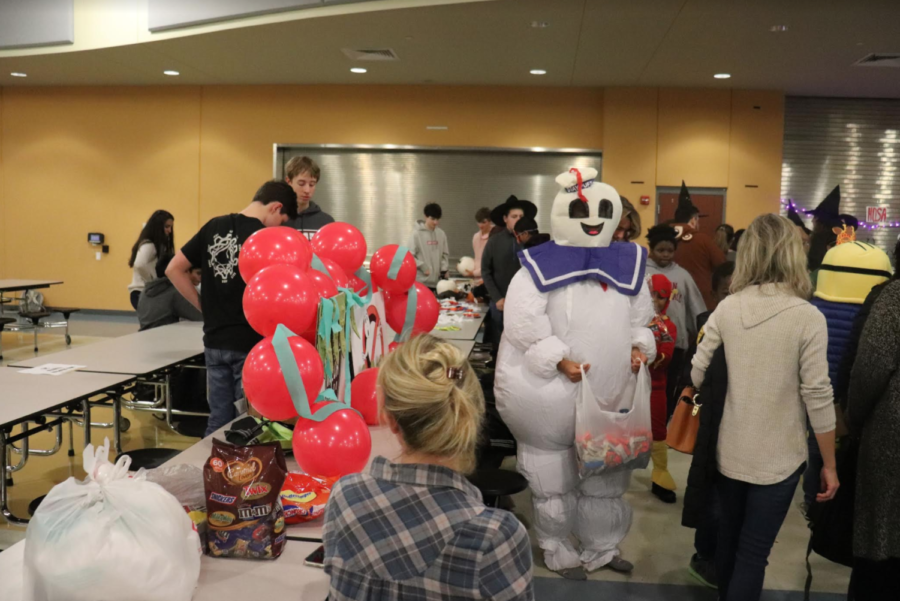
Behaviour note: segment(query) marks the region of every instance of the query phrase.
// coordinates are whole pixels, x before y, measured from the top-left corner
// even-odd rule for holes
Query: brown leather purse
[[[693,454],[700,422],[700,411],[702,406],[698,401],[698,395],[693,387],[686,387],[681,395],[668,428],[666,442],[669,447],[677,451],[688,454]]]

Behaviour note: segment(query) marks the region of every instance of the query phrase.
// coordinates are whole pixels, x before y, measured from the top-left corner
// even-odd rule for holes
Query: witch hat
[[[811,213],[815,218],[829,222],[836,222],[840,221],[839,217],[840,213],[840,187],[838,184]]]
[[[808,234],[811,233],[809,229],[805,224],[803,220],[793,206],[788,209],[787,216],[789,220]]]
[[[700,217],[705,217],[709,215],[700,214],[699,210],[693,203],[689,192],[683,179],[678,200],[678,204],[675,213],[675,221],[678,223],[687,223],[696,215]]]

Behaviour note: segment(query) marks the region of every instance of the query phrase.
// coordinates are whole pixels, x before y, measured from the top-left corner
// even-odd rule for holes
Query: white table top
[[[449,339],[445,340],[455,346],[467,356],[470,355],[475,345],[475,340],[459,340]]]
[[[166,368],[204,354],[202,323],[185,321],[94,343],[24,361],[10,363],[10,367],[36,367],[49,363],[86,366],[80,371],[117,374],[144,375]]]
[[[474,340],[481,326],[485,319],[487,309],[485,306],[481,312],[479,318],[472,318],[464,319],[461,323],[457,324],[461,329],[457,331],[448,331],[434,330],[430,333],[436,337],[448,340]]]
[[[7,292],[22,291],[32,289],[46,288],[55,285],[63,284],[63,280],[39,280],[17,279],[4,279],[0,281],[0,292]]]
[[[0,425],[15,423],[29,417],[33,417],[63,406],[71,401],[92,396],[129,381],[134,376],[94,373],[72,372],[57,376],[49,375],[34,375],[19,373],[19,369],[7,368],[0,368]]]
[[[203,439],[167,462],[166,465],[190,464],[202,468],[211,454],[213,437],[225,441],[225,433],[230,427],[230,423],[211,435]],[[372,426],[370,430],[372,441],[372,451],[366,469],[374,458],[380,455],[390,459],[395,459],[400,453],[400,447],[396,438],[386,426]],[[286,527],[288,535],[319,540],[322,538],[323,520],[320,519]],[[286,460],[288,470],[294,472],[301,471],[293,456],[287,456]]]
[[[320,543],[287,541],[281,558],[269,561],[215,558],[204,555],[201,559],[201,569],[197,588],[192,601],[222,601],[255,599],[261,597],[273,599],[298,599],[323,600],[328,596],[329,579],[324,570],[304,565],[302,561],[318,547]],[[20,541],[0,554],[0,598],[4,601],[20,601],[24,599],[23,591],[24,557],[25,541]]]

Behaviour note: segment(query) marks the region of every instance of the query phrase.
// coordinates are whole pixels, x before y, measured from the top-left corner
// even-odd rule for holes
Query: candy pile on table
[[[441,315],[440,319],[455,317],[468,318],[479,318],[481,315],[481,309],[477,304],[446,299],[441,302]]]
[[[652,441],[652,432],[648,430],[640,430],[627,435],[606,435],[595,437],[588,433],[576,438],[576,447],[582,474],[589,473],[603,473],[618,469],[628,469],[629,464],[636,462],[650,452]]]

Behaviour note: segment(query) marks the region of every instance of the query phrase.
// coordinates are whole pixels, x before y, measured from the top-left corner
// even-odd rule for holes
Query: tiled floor
[[[681,527],[681,491],[677,505],[664,505],[649,493],[650,470],[634,472],[631,487],[626,497],[634,510],[633,526],[622,547],[624,557],[635,564],[633,575],[625,576],[603,569],[591,575],[589,583],[571,583],[559,581],[559,589],[553,589],[552,581],[542,580],[539,588],[547,599],[589,598],[656,599],[715,599],[715,595],[696,586],[686,569],[693,550],[693,531]],[[799,492],[771,555],[765,588],[783,591],[801,591],[806,577],[805,560],[809,531],[796,505],[800,500]],[[64,440],[64,450],[51,457],[33,457],[23,470],[15,474],[15,484],[10,490],[13,511],[25,516],[30,500],[46,493],[53,485],[73,476],[80,478],[84,475],[80,467],[81,433],[75,428],[76,458],[69,458],[65,451],[68,439]],[[152,447],[185,448],[197,440],[179,436],[150,414],[124,411],[133,424],[123,436],[124,449]],[[124,318],[113,319],[82,317],[73,327],[73,345],[91,344],[102,336],[121,335],[136,331],[136,325]],[[850,571],[813,555],[812,562],[814,576],[813,591],[845,593]],[[5,362],[33,356],[29,334],[7,334],[3,335]],[[670,452],[670,468],[677,482],[685,483],[690,457]],[[63,338],[55,333],[40,336],[41,355],[65,349]],[[530,497],[527,491],[515,497],[516,512],[527,526],[532,522]],[[0,518],[0,549],[24,536],[24,529],[5,525]],[[543,566],[540,549],[535,545],[535,577],[555,579],[559,578]],[[33,448],[52,446],[52,436],[44,433],[33,441]],[[795,594],[768,593],[767,599],[795,599]],[[94,419],[106,420],[111,412],[98,410]],[[102,442],[103,431],[95,430],[94,442]],[[509,458],[505,466],[514,469],[514,458]],[[633,583],[633,588],[624,588],[616,583]]]

